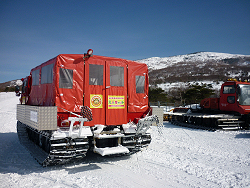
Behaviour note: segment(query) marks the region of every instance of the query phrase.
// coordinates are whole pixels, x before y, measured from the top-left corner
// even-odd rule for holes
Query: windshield
[[[238,86],[239,92],[238,91],[238,96],[239,104],[242,105],[250,105],[250,85],[244,85],[242,84]]]

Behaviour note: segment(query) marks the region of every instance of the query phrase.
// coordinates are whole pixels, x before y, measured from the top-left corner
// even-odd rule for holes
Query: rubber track
[[[86,156],[88,150],[87,148],[85,153],[81,153],[80,156],[75,153],[76,154],[70,154],[70,151],[65,152],[65,150],[50,150],[50,153],[45,152],[43,149],[30,140],[27,131],[28,127],[24,124],[18,121],[17,124],[17,131],[20,143],[23,145],[38,162],[40,164],[44,166],[55,165],[60,164],[64,164],[69,162],[73,162],[74,159],[79,160],[78,156],[79,157],[82,158]],[[140,151],[141,151],[142,148],[146,147],[150,144],[151,140],[151,135],[149,134],[145,134],[141,135],[134,135],[128,136],[131,140],[133,143],[130,148],[129,145],[127,145],[130,152],[126,154],[119,154],[119,156],[122,155],[131,155]],[[55,153],[56,152],[59,154],[55,155]],[[126,144],[123,145],[126,147]]]
[[[40,164],[44,166],[55,165],[60,164],[64,164],[70,162],[71,162],[75,159],[77,160],[86,156],[88,149],[80,154],[80,155],[75,153],[74,151],[67,151],[63,150],[57,151],[56,150],[50,151],[50,154],[46,152],[41,148],[29,139],[29,137],[27,131],[28,127],[26,127],[26,125],[18,121],[17,124],[17,131],[20,143],[26,147],[27,149],[31,154],[38,162]],[[58,154],[56,155],[53,153],[57,152]]]
[[[151,135],[149,134],[145,134],[141,135],[128,135],[122,139],[124,139],[125,140],[121,142],[123,143],[122,145],[128,148],[130,152],[127,154],[125,155],[131,155],[140,151],[142,150],[140,149],[147,147],[151,142]]]
[[[179,126],[191,128],[195,129],[199,129],[211,131],[222,130],[227,131],[226,128],[220,127],[218,126],[217,128],[204,126],[200,125],[196,125],[182,122],[176,121],[170,121],[171,124]],[[234,130],[242,130],[242,127],[239,126],[237,129],[235,128],[236,129],[231,129]]]
[[[190,124],[176,121],[170,121],[171,124],[179,126],[191,128],[196,129],[200,129],[204,130],[213,131],[219,130],[220,129],[216,129],[211,127],[207,127],[199,125]],[[221,128],[220,130],[222,130]]]
[[[47,163],[49,162],[45,161],[49,158],[49,154],[47,153],[42,149],[30,140],[27,133],[25,125],[18,121],[17,124],[17,131],[20,143],[27,148],[27,149],[31,154],[38,162],[40,164],[44,166],[47,166]]]

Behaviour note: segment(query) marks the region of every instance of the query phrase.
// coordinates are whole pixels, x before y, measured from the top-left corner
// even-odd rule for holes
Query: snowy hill
[[[11,80],[13,81],[9,81],[4,83],[0,83],[0,91],[4,91],[6,87],[7,87],[21,86],[22,85],[22,81],[20,80]]]
[[[225,53],[207,52],[196,52],[198,53],[194,53],[185,55],[181,55],[169,57],[153,57],[145,59],[139,60],[138,61],[138,62],[142,62],[147,64],[150,70],[153,70],[162,69],[176,64],[186,62],[184,63],[193,62],[198,62],[202,65],[199,66],[203,66],[205,65],[201,63],[214,62],[234,63],[250,64],[250,55],[237,55]]]
[[[110,157],[105,157],[95,154],[88,154],[84,160],[62,166],[42,167],[19,142],[16,130],[16,106],[18,99],[14,93],[5,93],[0,93],[0,119],[2,120],[0,126],[0,187],[12,187],[16,188],[23,187],[27,188],[40,187],[64,187],[66,188],[77,187],[127,188],[149,188],[182,187],[186,188],[203,187],[219,188],[236,187],[250,187],[250,160],[249,156],[250,152],[250,131],[236,131],[232,132],[216,131],[215,132],[179,127],[166,122],[163,127],[151,127],[152,135],[152,141],[149,147],[140,152],[130,156]]]
[[[223,53],[207,52],[192,53],[194,54],[181,55],[170,57],[162,57],[164,58],[155,57],[150,58],[137,61],[145,63],[149,66],[149,72],[150,84],[156,86],[162,87],[162,84],[168,85],[172,83],[184,83],[203,82],[210,83],[214,85],[213,83],[218,83],[225,80],[229,78],[233,78],[250,79],[250,55],[236,55]],[[167,87],[163,87],[163,89],[167,90]]]

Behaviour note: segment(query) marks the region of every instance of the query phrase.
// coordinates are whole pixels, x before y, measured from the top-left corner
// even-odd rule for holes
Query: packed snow
[[[202,130],[179,127],[166,122],[161,127],[151,126],[152,137],[152,141],[149,147],[136,154],[130,156],[112,157],[103,157],[99,155],[90,153],[84,160],[62,166],[42,167],[36,161],[29,153],[19,142],[16,130],[16,105],[19,100],[14,93],[0,93],[0,116],[1,120],[0,129],[0,187],[106,187],[158,187],[250,187],[250,131],[236,131],[232,132],[218,131],[213,132]]]

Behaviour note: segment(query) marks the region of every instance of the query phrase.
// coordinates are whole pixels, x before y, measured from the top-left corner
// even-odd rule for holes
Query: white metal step
[[[129,152],[128,148],[127,148],[123,146],[120,145],[116,147],[112,147],[100,148],[95,147],[93,151],[96,153],[97,153],[103,156],[109,155],[122,154],[129,153]]]

